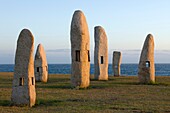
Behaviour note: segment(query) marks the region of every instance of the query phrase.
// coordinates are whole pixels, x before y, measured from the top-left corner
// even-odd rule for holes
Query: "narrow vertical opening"
[[[146,65],[145,63],[146,67],[150,67],[150,61],[146,61]]]
[[[76,50],[76,61],[79,62],[80,62],[80,50]]]
[[[39,72],[39,67],[37,67],[37,72]]]
[[[48,71],[48,67],[46,65],[46,71]]]
[[[105,63],[104,62],[103,56],[101,56],[101,64]]]
[[[34,77],[31,77],[32,83],[33,86],[34,84]]]
[[[88,62],[90,62],[90,53],[88,49]]]
[[[19,86],[23,86],[24,84],[24,78],[20,78],[19,81]]]

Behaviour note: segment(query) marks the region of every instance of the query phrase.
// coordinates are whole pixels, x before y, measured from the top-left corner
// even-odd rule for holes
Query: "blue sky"
[[[95,0],[83,1],[77,0],[73,1],[69,0],[50,0],[46,1],[38,0],[31,0],[27,1],[19,0],[0,0],[0,5],[0,64],[14,63],[14,59],[16,47],[16,42],[19,34],[22,29],[26,28],[30,29],[34,36],[35,40],[35,51],[37,44],[42,43],[46,51],[47,57],[49,63],[71,63],[70,56],[70,27],[72,16],[75,10],[79,9],[83,11],[86,17],[90,33],[91,59],[93,64],[94,37],[94,27],[100,24],[104,28],[106,32],[108,37],[109,51],[109,61],[111,64],[112,55],[112,51],[117,50],[122,51],[123,56],[122,63],[138,63],[141,49],[143,45],[146,35],[149,33],[153,34],[155,41],[155,62],[160,63],[170,63],[170,7],[170,0],[104,0]]]

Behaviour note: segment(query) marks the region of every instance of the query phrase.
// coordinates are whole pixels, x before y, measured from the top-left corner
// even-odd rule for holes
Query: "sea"
[[[49,74],[71,74],[71,64],[49,64],[48,67]],[[121,67],[121,75],[128,76],[137,76],[138,68],[138,64],[122,64]],[[155,64],[155,75],[158,76],[170,76],[170,64]],[[13,72],[14,70],[14,64],[0,64],[0,72]],[[111,77],[113,74],[112,65],[110,64],[109,64],[108,69],[108,73]],[[91,64],[90,69],[90,73],[93,74],[94,74],[94,64]]]

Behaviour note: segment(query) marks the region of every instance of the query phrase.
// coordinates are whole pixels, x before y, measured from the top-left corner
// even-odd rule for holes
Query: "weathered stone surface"
[[[94,56],[94,67],[95,71],[94,75],[95,79],[102,80],[108,80],[108,47],[107,36],[104,29],[100,26],[96,26],[94,29],[95,31],[94,35],[95,39],[95,43]]]
[[[42,44],[39,44],[37,47],[37,51],[36,52],[34,64],[35,78],[36,81],[47,82],[48,78],[48,66],[47,62],[46,55],[44,48]]]
[[[71,42],[71,54],[72,58],[71,75],[71,82],[73,87],[80,88],[85,88],[89,86],[90,82],[90,41],[88,27],[85,16],[84,15],[82,11],[78,10],[74,12],[71,24],[71,29],[70,33],[71,37],[70,36]]]
[[[139,63],[138,68],[138,74],[139,82],[142,83],[150,83],[155,82],[155,73],[154,58],[154,39],[152,35],[150,34],[148,34],[144,43],[144,44],[141,54]]]
[[[15,58],[14,76],[13,80],[12,93],[11,100],[13,105],[19,105],[17,106],[23,105],[27,105],[31,107],[31,106],[35,105],[36,97],[35,85],[34,68],[33,52],[34,48],[34,38],[30,31],[26,29],[23,29],[20,34],[17,42],[17,46]]]
[[[114,76],[120,76],[121,74],[121,69],[120,69],[122,57],[121,52],[115,51],[113,53],[113,59],[112,63],[113,61],[112,66],[114,72]]]

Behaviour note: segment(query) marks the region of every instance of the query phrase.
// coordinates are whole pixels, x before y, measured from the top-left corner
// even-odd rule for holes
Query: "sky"
[[[60,64],[71,63],[71,55],[70,51],[71,47],[70,40],[70,27],[73,14],[75,10],[82,10],[86,18],[89,30],[90,38],[90,43],[91,63],[93,63],[94,51],[94,27],[101,25],[105,30],[107,35],[109,47],[109,63],[113,62],[112,61],[112,55],[113,51],[122,51],[122,63],[138,63],[142,47],[147,34],[151,33],[154,37],[155,45],[155,63],[170,63],[170,6],[170,0],[97,0],[91,0],[87,1],[77,0],[27,0],[0,0],[0,64],[14,64],[16,47],[18,36],[22,29],[26,28],[30,30],[34,36],[34,54],[39,43],[43,44],[46,52],[47,58],[49,64]]]

